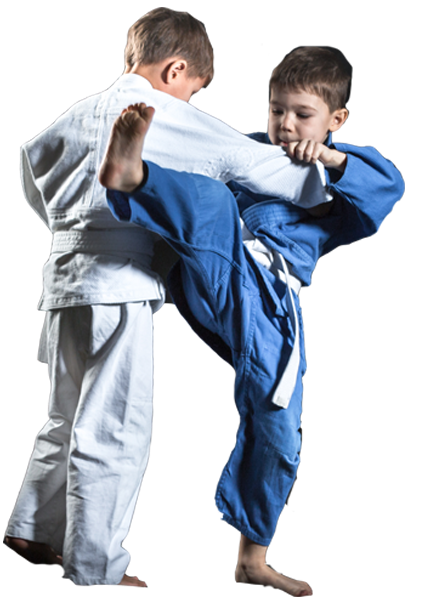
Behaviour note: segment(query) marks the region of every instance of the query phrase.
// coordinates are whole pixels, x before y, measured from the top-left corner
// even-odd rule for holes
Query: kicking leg
[[[141,157],[145,136],[148,130],[155,110],[142,103],[129,106],[116,120],[112,129],[107,149],[99,171],[99,181],[106,188],[130,193],[143,181],[143,162]]]
[[[302,597],[312,595],[312,591],[309,585],[305,582],[293,579],[283,575],[277,572],[266,563],[266,557],[267,547],[254,543],[245,536],[241,534],[240,546],[237,567],[236,566],[235,578],[238,583],[244,583],[270,586],[285,592],[295,597]]]

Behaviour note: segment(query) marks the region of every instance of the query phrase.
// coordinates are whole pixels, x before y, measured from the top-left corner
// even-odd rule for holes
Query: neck
[[[127,74],[136,74],[141,76],[148,80],[155,89],[159,89],[163,82],[162,79],[160,65],[140,65],[136,64],[132,67],[126,66],[124,73]]]

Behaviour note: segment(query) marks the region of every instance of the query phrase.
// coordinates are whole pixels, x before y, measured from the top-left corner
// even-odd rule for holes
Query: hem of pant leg
[[[223,514],[223,520],[232,526],[249,539],[253,542],[266,547],[270,545],[272,538],[264,538],[256,534],[247,527],[239,523],[224,513]]]
[[[51,545],[51,541],[49,536],[43,531],[38,531],[31,527],[29,528],[12,526],[7,528],[7,529],[3,537],[7,537],[23,539],[27,541],[44,544]]]
[[[229,524],[252,541],[260,545],[265,546],[269,546],[272,539],[272,537],[268,538],[264,538],[256,534],[246,526],[240,523],[228,515],[225,511],[226,506],[222,496],[221,488],[227,475],[226,468],[225,467],[221,476],[217,489],[215,496],[215,500],[217,508],[221,512],[223,516],[223,520]]]

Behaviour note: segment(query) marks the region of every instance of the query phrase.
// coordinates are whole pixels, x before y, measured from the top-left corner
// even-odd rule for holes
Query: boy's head
[[[346,104],[350,95],[352,72],[352,67],[340,51],[330,47],[304,46],[291,51],[274,70],[270,80],[270,102],[268,132],[270,140],[277,145],[285,145],[290,142],[305,139],[311,139],[317,142],[324,142],[329,132],[338,130],[344,123],[348,115]]]
[[[152,84],[154,88],[164,91],[174,96],[188,101],[191,95],[203,87],[208,85],[213,77],[213,50],[203,24],[186,12],[180,12],[165,8],[158,8],[151,11],[139,19],[129,30],[125,54],[126,72],[137,73],[145,76]]]

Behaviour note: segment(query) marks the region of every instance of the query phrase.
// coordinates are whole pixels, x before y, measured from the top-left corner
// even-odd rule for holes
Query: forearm
[[[340,152],[336,150],[332,149],[329,154],[325,159],[321,158],[320,159],[325,168],[334,169],[344,174],[346,168],[347,160],[347,154],[343,152]]]
[[[346,168],[342,174],[336,170],[328,168],[326,172],[327,185],[333,196],[341,196],[348,204],[352,205],[358,210],[362,220],[375,231],[382,221],[401,197],[404,191],[404,183],[401,175],[392,162],[383,157],[378,151],[371,147],[360,147],[344,144],[335,144],[336,149],[340,152],[347,154],[347,161]]]

